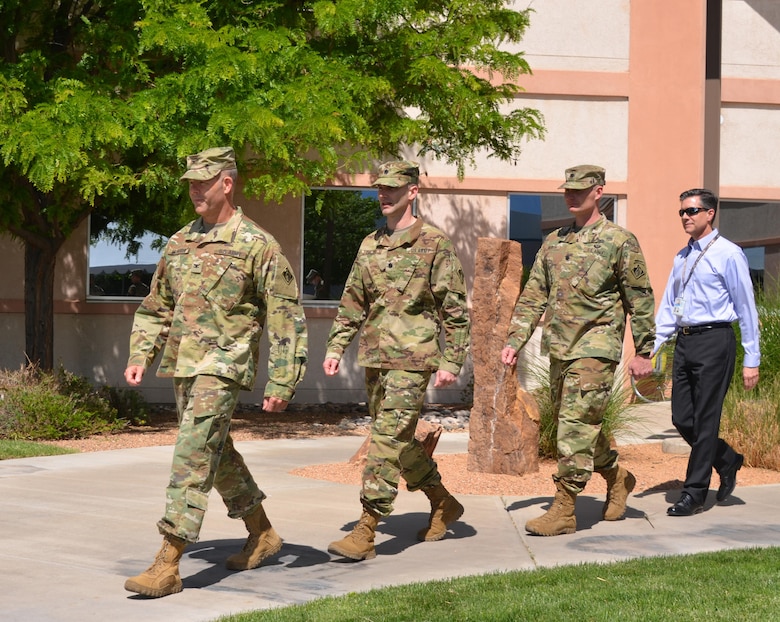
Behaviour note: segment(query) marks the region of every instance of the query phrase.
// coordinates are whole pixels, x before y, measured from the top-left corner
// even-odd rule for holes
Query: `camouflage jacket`
[[[518,350],[528,341],[543,314],[547,313],[542,340],[542,353],[563,360],[582,358],[603,358],[614,361],[620,361],[627,314],[631,315],[631,327],[637,354],[650,354],[653,348],[654,332],[654,298],[642,252],[634,235],[609,221],[602,214],[598,221],[577,231],[571,226],[560,228],[546,237],[537,255],[526,285],[516,305],[511,323],[507,345]]]
[[[202,234],[202,220],[197,219],[172,236],[164,249],[151,284],[151,290],[135,313],[128,364],[149,367],[160,349],[164,349],[157,375],[163,377],[192,377],[198,375],[215,375],[235,380],[243,389],[252,390],[257,372],[260,336],[267,322],[270,347],[268,366],[269,381],[264,396],[290,400],[305,371],[307,356],[307,334],[304,312],[298,301],[298,289],[291,267],[274,238],[242,213],[239,207],[228,222]]]
[[[439,230],[418,219],[415,224],[393,241],[384,227],[366,237],[361,244],[346,284],[339,308],[328,338],[326,358],[341,359],[344,351],[362,325],[357,363],[365,367],[412,370],[444,370],[458,375],[467,354],[469,339],[469,321],[463,272],[451,241]],[[442,327],[444,332],[444,351],[440,351],[439,338]]]

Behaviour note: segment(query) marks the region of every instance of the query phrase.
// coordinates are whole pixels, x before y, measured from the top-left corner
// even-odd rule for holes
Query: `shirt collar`
[[[719,233],[717,229],[714,227],[711,233],[698,240],[694,240],[690,237],[688,245],[691,248],[699,251],[706,247]]]
[[[420,235],[423,227],[423,220],[418,216],[416,222],[404,231],[401,235],[394,239],[389,236],[385,225],[377,231],[377,241],[380,246],[385,246],[389,249],[399,248],[407,244],[414,243]]]
[[[225,222],[223,226],[213,228],[206,234],[201,233],[202,229],[202,217],[195,220],[186,237],[187,241],[195,241],[199,236],[203,236],[200,241],[207,241],[211,242],[218,241],[231,243],[234,240],[236,232],[242,220],[243,214],[242,209],[236,205],[234,213],[229,220]]]
[[[601,212],[598,219],[593,223],[586,225],[579,229],[576,228],[574,223],[559,230],[559,237],[566,238],[567,242],[572,242],[576,240],[582,242],[587,242],[599,236],[603,227],[607,221],[606,216]]]

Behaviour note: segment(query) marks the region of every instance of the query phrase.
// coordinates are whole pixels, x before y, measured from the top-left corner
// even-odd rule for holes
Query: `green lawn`
[[[30,457],[54,455],[59,455],[71,453],[78,453],[77,451],[41,443],[29,441],[0,440],[0,460]]]
[[[609,564],[587,564],[529,571],[505,573],[403,586],[316,600],[303,605],[221,617],[218,622],[400,622],[458,622],[477,621],[498,622],[533,622],[686,621],[780,621],[780,548],[718,552],[685,556],[649,558]]]

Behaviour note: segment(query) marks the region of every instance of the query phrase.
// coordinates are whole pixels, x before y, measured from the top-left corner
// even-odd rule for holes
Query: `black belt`
[[[726,322],[719,322],[703,325],[689,326],[679,327],[677,332],[683,335],[693,335],[700,334],[707,331],[715,329],[723,329],[732,327],[732,323]]]

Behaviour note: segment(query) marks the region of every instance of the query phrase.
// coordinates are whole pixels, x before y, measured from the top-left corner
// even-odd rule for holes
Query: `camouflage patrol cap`
[[[235,153],[231,147],[215,147],[200,152],[196,154],[187,156],[187,171],[181,176],[180,180],[196,180],[205,181],[213,178],[218,175],[221,171],[226,170],[236,169]]]
[[[558,189],[572,189],[577,190],[589,188],[595,185],[605,185],[605,169],[594,165],[579,165],[565,170],[565,182]]]
[[[400,187],[409,184],[418,184],[419,176],[419,167],[417,163],[404,160],[384,163],[379,168],[377,179],[372,184],[372,186],[377,186]]]

